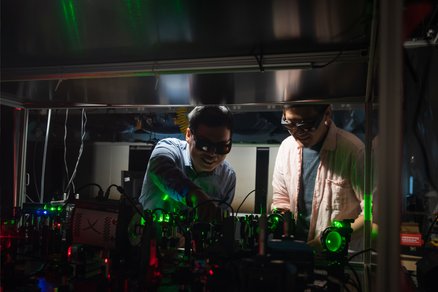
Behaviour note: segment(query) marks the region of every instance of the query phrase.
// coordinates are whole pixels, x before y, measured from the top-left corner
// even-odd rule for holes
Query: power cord
[[[347,262],[349,262],[355,257],[359,255],[370,251],[375,252],[377,251],[372,248],[368,248],[368,249],[363,250],[356,253],[352,255],[348,258]]]
[[[107,199],[108,199],[110,191],[110,190],[112,187],[116,187],[117,191],[122,195],[122,198],[126,199],[132,206],[141,217],[146,221],[148,220],[144,213],[144,211],[140,209],[138,205],[132,198],[127,195],[123,187],[119,186],[115,184],[111,184],[107,189],[105,192],[104,198]]]
[[[103,195],[104,197],[104,192],[102,188],[99,184],[95,183],[90,183],[86,184],[78,188],[76,191],[78,193],[82,190],[88,187],[92,186],[96,186],[99,190],[98,189],[98,194],[97,198],[99,199],[103,199],[104,198]]]
[[[238,207],[236,211],[235,215],[236,217],[238,213],[243,204],[249,196],[251,194],[256,191],[255,189],[251,191],[244,197],[244,198],[241,203]]]

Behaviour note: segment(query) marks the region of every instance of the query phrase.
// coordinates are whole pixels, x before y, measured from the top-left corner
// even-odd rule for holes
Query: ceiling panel
[[[280,101],[285,93],[294,94],[294,99],[359,97],[364,95],[371,19],[371,1],[335,0],[216,1],[164,0],[157,1],[123,0],[90,1],[86,0],[35,1],[29,0],[18,1],[6,0],[1,2],[2,46],[1,54],[2,70],[2,97],[33,107],[93,105],[156,105],[205,103],[267,103]]]

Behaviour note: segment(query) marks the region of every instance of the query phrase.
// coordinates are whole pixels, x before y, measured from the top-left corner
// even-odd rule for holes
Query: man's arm
[[[360,238],[364,237],[362,235],[364,224],[364,217],[363,215],[359,215],[354,221],[351,225],[352,230],[353,229],[351,237],[351,239]]]
[[[272,200],[271,211],[275,210],[274,209],[282,211],[286,211],[290,210],[290,199],[285,182],[284,177],[284,159],[283,150],[284,148],[280,146],[280,148],[277,154],[275,165],[274,167],[272,183],[273,189],[273,196]]]
[[[218,209],[208,196],[202,189],[190,180],[175,162],[171,159],[165,156],[160,156],[158,157],[154,157],[150,162],[150,168],[147,175],[149,175],[154,185],[162,192],[169,195],[173,199],[193,208],[196,213],[199,220],[206,221],[217,217],[220,213]]]
[[[173,199],[177,201],[182,201],[186,199],[188,194],[200,188],[189,178],[186,175],[180,168],[175,161],[168,157],[163,155],[159,155],[151,158],[147,174],[153,185],[163,193],[169,195]]]

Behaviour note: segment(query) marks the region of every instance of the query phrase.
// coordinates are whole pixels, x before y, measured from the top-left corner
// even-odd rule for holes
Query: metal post
[[[22,114],[18,116],[19,121],[18,134],[16,138],[17,152],[16,160],[19,167],[16,172],[17,177],[16,200],[14,200],[14,207],[21,207],[24,202],[25,202],[27,178],[26,173],[27,142],[28,129],[29,109],[21,109]]]
[[[45,202],[44,201],[44,194],[45,176],[45,172],[47,156],[47,152],[48,142],[50,131],[51,113],[51,109],[49,109],[48,112],[47,124],[46,129],[46,134],[44,147],[44,151],[42,163],[41,185],[40,202],[41,203]]]
[[[401,116],[402,102],[402,27],[401,17],[403,1],[389,0],[380,2],[380,43],[379,90],[379,130],[377,150],[378,192],[378,218],[379,232],[377,249],[378,253],[377,268],[377,291],[385,292],[392,291],[400,291],[400,225],[401,203],[401,174],[402,140]]]
[[[377,0],[375,0],[373,4],[372,17],[371,34],[370,38],[369,55],[366,89],[365,104],[365,153],[364,186],[364,199],[365,203],[364,214],[364,250],[369,250],[371,247],[372,218],[373,190],[374,192],[373,169],[372,156],[373,151],[372,147],[373,135],[372,129],[373,125],[374,80],[375,76],[375,65],[376,53],[378,18]],[[369,273],[371,270],[371,252],[364,253],[363,268],[362,290],[366,292],[371,291],[370,282],[371,275]]]

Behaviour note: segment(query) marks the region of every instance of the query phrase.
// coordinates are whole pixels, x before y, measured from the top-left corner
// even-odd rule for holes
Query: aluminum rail
[[[83,65],[59,66],[19,68],[2,68],[2,82],[15,81],[76,79],[93,78],[131,77],[152,76],[163,74],[204,73],[212,73],[265,71],[293,69],[306,69],[319,68],[331,63],[352,62],[367,62],[368,56],[367,50],[340,50],[328,52],[286,54],[264,55],[253,55],[233,57],[189,59],[179,60],[167,60],[138,62]]]
[[[377,248],[378,255],[377,266],[377,291],[384,292],[400,291],[400,236],[401,192],[402,129],[402,69],[402,11],[403,1],[388,0],[379,2],[380,6],[380,31],[379,80],[379,130],[377,150],[378,180],[378,217],[379,230]]]
[[[374,86],[374,82],[376,74],[376,56],[377,38],[378,16],[378,1],[375,0],[373,4],[373,13],[369,52],[369,58],[367,74],[365,101],[364,108],[365,106],[365,149],[364,192],[365,207],[364,228],[363,232],[364,236],[364,250],[369,250],[372,246],[372,237],[373,215],[372,209],[374,197],[373,195],[375,182],[373,178],[374,173],[373,152],[373,124],[373,120]],[[370,279],[372,278],[370,271],[371,271],[371,251],[364,254],[363,262],[364,268],[362,287],[362,291],[367,292],[371,291]]]

